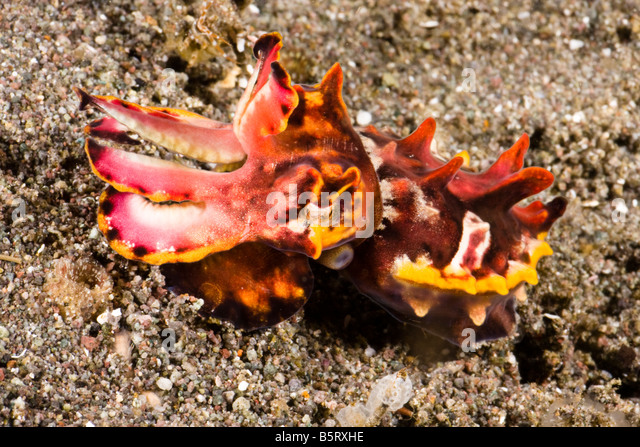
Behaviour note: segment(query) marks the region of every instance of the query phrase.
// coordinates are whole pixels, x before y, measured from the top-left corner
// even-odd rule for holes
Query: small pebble
[[[233,391],[227,391],[223,393],[223,395],[224,399],[229,403],[233,402],[234,396],[235,396],[235,392]]]
[[[240,412],[244,412],[250,410],[251,406],[250,401],[244,397],[240,397],[234,401],[232,405],[232,409],[235,411]]]
[[[155,393],[150,391],[142,392],[142,396],[144,396],[149,407],[156,409],[161,408],[162,404],[162,401],[160,397]]]
[[[569,43],[569,49],[573,51],[581,48],[585,45],[583,41],[575,39],[571,39]]]
[[[388,87],[398,88],[400,85],[397,79],[393,74],[389,72],[385,72],[382,76],[382,84]]]
[[[168,391],[172,388],[173,384],[168,378],[162,377],[156,381],[156,384],[161,390]]]
[[[578,111],[572,115],[572,121],[575,123],[582,123],[584,120],[585,122],[585,116],[584,112],[580,111]]]
[[[357,124],[360,126],[366,126],[370,124],[372,120],[372,114],[369,112],[364,110],[360,110],[357,114],[356,119]]]

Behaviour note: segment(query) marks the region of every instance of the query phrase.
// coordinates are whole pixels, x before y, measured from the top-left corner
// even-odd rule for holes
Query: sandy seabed
[[[193,36],[192,50],[208,43],[191,32],[199,4],[184,5],[178,1],[21,1],[0,5],[0,424],[5,425],[89,425],[336,426],[338,412],[346,406],[366,401],[377,380],[403,369],[411,380],[414,394],[401,411],[384,411],[369,424],[387,426],[640,425],[640,210],[638,206],[640,155],[640,11],[637,2],[539,1],[498,2],[432,1],[260,1],[237,12],[222,9],[214,26],[234,37],[235,52],[224,45],[184,52],[184,39]],[[519,306],[517,334],[467,353],[420,330],[398,322],[334,273],[315,266],[316,286],[308,305],[291,320],[270,329],[245,333],[228,324],[208,322],[197,313],[198,301],[168,292],[157,267],[129,261],[112,252],[96,225],[97,199],[105,184],[92,174],[82,148],[83,128],[92,116],[79,112],[72,86],[141,103],[187,109],[218,120],[230,121],[251,61],[249,37],[276,30],[284,36],[283,61],[296,83],[316,83],[333,63],[340,62],[345,74],[343,96],[352,117],[368,111],[375,126],[405,136],[429,115],[436,118],[438,149],[445,158],[467,149],[473,168],[484,169],[525,132],[532,138],[526,164],[545,167],[555,175],[556,183],[537,197],[545,201],[560,194],[571,201],[565,215],[554,226],[547,240],[556,252],[539,263],[540,285],[527,288],[528,300]],[[162,349],[166,328],[176,333],[175,350]],[[463,87],[465,68],[474,70],[475,92]],[[141,150],[164,157],[165,151],[145,145]]]

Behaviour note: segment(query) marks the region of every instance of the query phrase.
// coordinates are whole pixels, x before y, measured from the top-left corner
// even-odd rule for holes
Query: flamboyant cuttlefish
[[[82,110],[90,104],[108,115],[88,125],[85,149],[95,174],[110,185],[100,198],[98,224],[113,249],[127,258],[161,265],[169,286],[204,299],[203,312],[249,329],[273,325],[291,316],[306,302],[313,280],[307,259],[313,258],[336,270],[344,269],[358,288],[403,321],[416,324],[455,343],[461,343],[463,328],[476,329],[476,341],[509,335],[515,324],[515,291],[525,282],[537,283],[536,262],[552,251],[543,239],[553,222],[563,214],[566,202],[560,197],[545,205],[538,201],[521,208],[516,203],[547,188],[553,181],[552,174],[541,168],[521,168],[529,140],[524,136],[486,172],[476,174],[462,170],[463,155],[443,164],[428,150],[436,127],[430,118],[411,135],[399,141],[372,128],[354,130],[341,96],[342,71],[336,63],[316,86],[294,85],[279,61],[280,34],[272,33],[261,36],[253,47],[258,64],[239,103],[232,124],[220,123],[183,110],[141,106],[108,96],[92,96],[77,88]],[[207,162],[244,164],[231,172],[206,171],[98,144],[94,138],[125,144],[137,144],[128,131],[181,155]]]

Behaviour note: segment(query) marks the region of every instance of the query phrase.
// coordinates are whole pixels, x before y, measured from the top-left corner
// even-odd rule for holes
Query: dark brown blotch
[[[133,250],[133,254],[137,257],[141,258],[148,254],[150,252],[145,247],[141,246],[136,246]]]
[[[277,33],[271,33],[261,36],[255,44],[253,49],[254,55],[258,60],[262,56],[267,54],[282,41],[280,37]]]
[[[91,122],[89,125],[90,128],[95,128],[99,126],[104,122],[105,118],[104,117],[99,119],[98,119]]]
[[[120,233],[120,231],[119,230],[115,228],[112,228],[107,231],[106,236],[109,241],[119,239]]]
[[[102,213],[106,216],[109,216],[112,212],[114,207],[113,203],[109,200],[104,200],[101,204],[101,209]]]

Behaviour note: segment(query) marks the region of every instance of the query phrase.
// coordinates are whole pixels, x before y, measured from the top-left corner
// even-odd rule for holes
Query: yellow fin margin
[[[494,273],[482,278],[476,278],[472,275],[464,276],[448,276],[434,266],[428,261],[423,258],[418,258],[415,263],[407,259],[397,261],[392,275],[395,279],[405,281],[422,286],[428,286],[446,290],[457,290],[472,295],[488,293],[497,293],[501,295],[506,295],[521,282],[525,281],[532,285],[538,284],[538,276],[536,270],[536,265],[541,257],[550,255],[554,252],[547,243],[540,241],[530,254],[530,263],[525,263],[514,261],[509,261],[509,267],[505,276]]]

